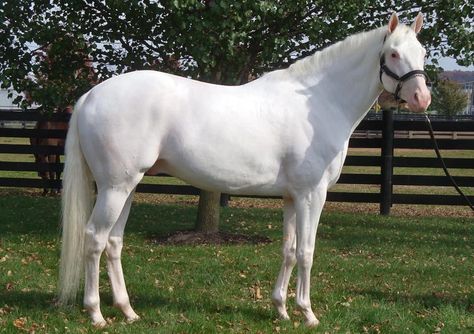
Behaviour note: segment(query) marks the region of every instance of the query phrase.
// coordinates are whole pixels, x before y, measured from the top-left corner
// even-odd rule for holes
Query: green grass
[[[382,217],[376,215],[324,213],[319,227],[314,266],[312,272],[312,293],[313,307],[322,324],[315,330],[304,329],[302,316],[295,310],[294,297],[289,300],[291,322],[278,321],[271,305],[270,294],[280,266],[281,211],[272,209],[225,209],[222,213],[222,229],[230,232],[264,235],[274,241],[266,245],[216,246],[166,246],[153,244],[149,240],[175,231],[192,227],[196,212],[192,206],[134,204],[126,233],[123,264],[132,302],[142,319],[134,324],[124,324],[122,315],[111,307],[111,295],[103,262],[101,277],[102,311],[112,323],[102,333],[385,333],[471,333],[474,329],[474,219],[432,217],[416,218]],[[59,199],[50,198],[4,195],[0,200],[0,333],[34,332],[39,333],[96,333],[80,306],[62,310],[54,306],[55,288],[57,284]],[[257,299],[254,292],[258,286],[263,298]],[[294,294],[295,278],[291,282],[290,296]]]

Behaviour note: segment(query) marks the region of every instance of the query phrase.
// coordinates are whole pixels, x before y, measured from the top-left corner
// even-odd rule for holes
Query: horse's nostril
[[[420,102],[419,95],[417,92],[414,94],[414,101],[418,103]]]

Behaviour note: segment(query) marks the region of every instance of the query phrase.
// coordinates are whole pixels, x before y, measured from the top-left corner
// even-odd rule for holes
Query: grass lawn
[[[293,297],[288,300],[292,322],[278,321],[269,298],[280,266],[281,210],[269,208],[227,208],[222,211],[222,229],[230,232],[262,235],[270,238],[272,243],[255,245],[189,246],[158,245],[151,242],[155,237],[192,227],[196,212],[194,205],[134,203],[126,234],[123,265],[133,306],[142,319],[134,324],[124,324],[122,315],[111,307],[111,296],[105,268],[102,263],[101,282],[102,311],[111,324],[100,332],[89,325],[89,319],[79,305],[68,309],[60,309],[54,306],[59,248],[58,215],[60,199],[8,194],[0,196],[0,333],[223,333],[472,333],[474,328],[474,222],[472,218],[426,217],[381,217],[377,215],[329,212],[323,214],[319,229],[312,278],[312,292],[313,308],[321,323],[317,329],[304,329],[302,317],[295,308]],[[290,296],[295,296],[295,278],[291,282]]]

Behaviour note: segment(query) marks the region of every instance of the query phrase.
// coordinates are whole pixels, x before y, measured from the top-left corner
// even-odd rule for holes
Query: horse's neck
[[[344,40],[340,46],[341,52],[337,54],[331,54],[332,58],[324,67],[316,69],[317,73],[314,77],[318,80],[317,84],[313,84],[314,93],[317,97],[325,100],[321,107],[314,106],[315,113],[326,112],[331,113],[330,118],[337,117],[341,123],[347,124],[351,133],[365,115],[376,99],[381,92],[381,87],[378,76],[379,70],[379,54],[382,47],[385,30],[381,28],[376,30],[364,33],[359,36],[361,39],[360,44],[356,44],[348,45],[349,50],[344,50],[344,43],[353,43]],[[314,99],[316,104],[318,104],[318,99]]]

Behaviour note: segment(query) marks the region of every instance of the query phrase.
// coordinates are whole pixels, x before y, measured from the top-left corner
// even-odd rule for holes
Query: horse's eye
[[[393,52],[392,51],[391,56],[393,59],[399,58],[399,56],[397,52]]]

